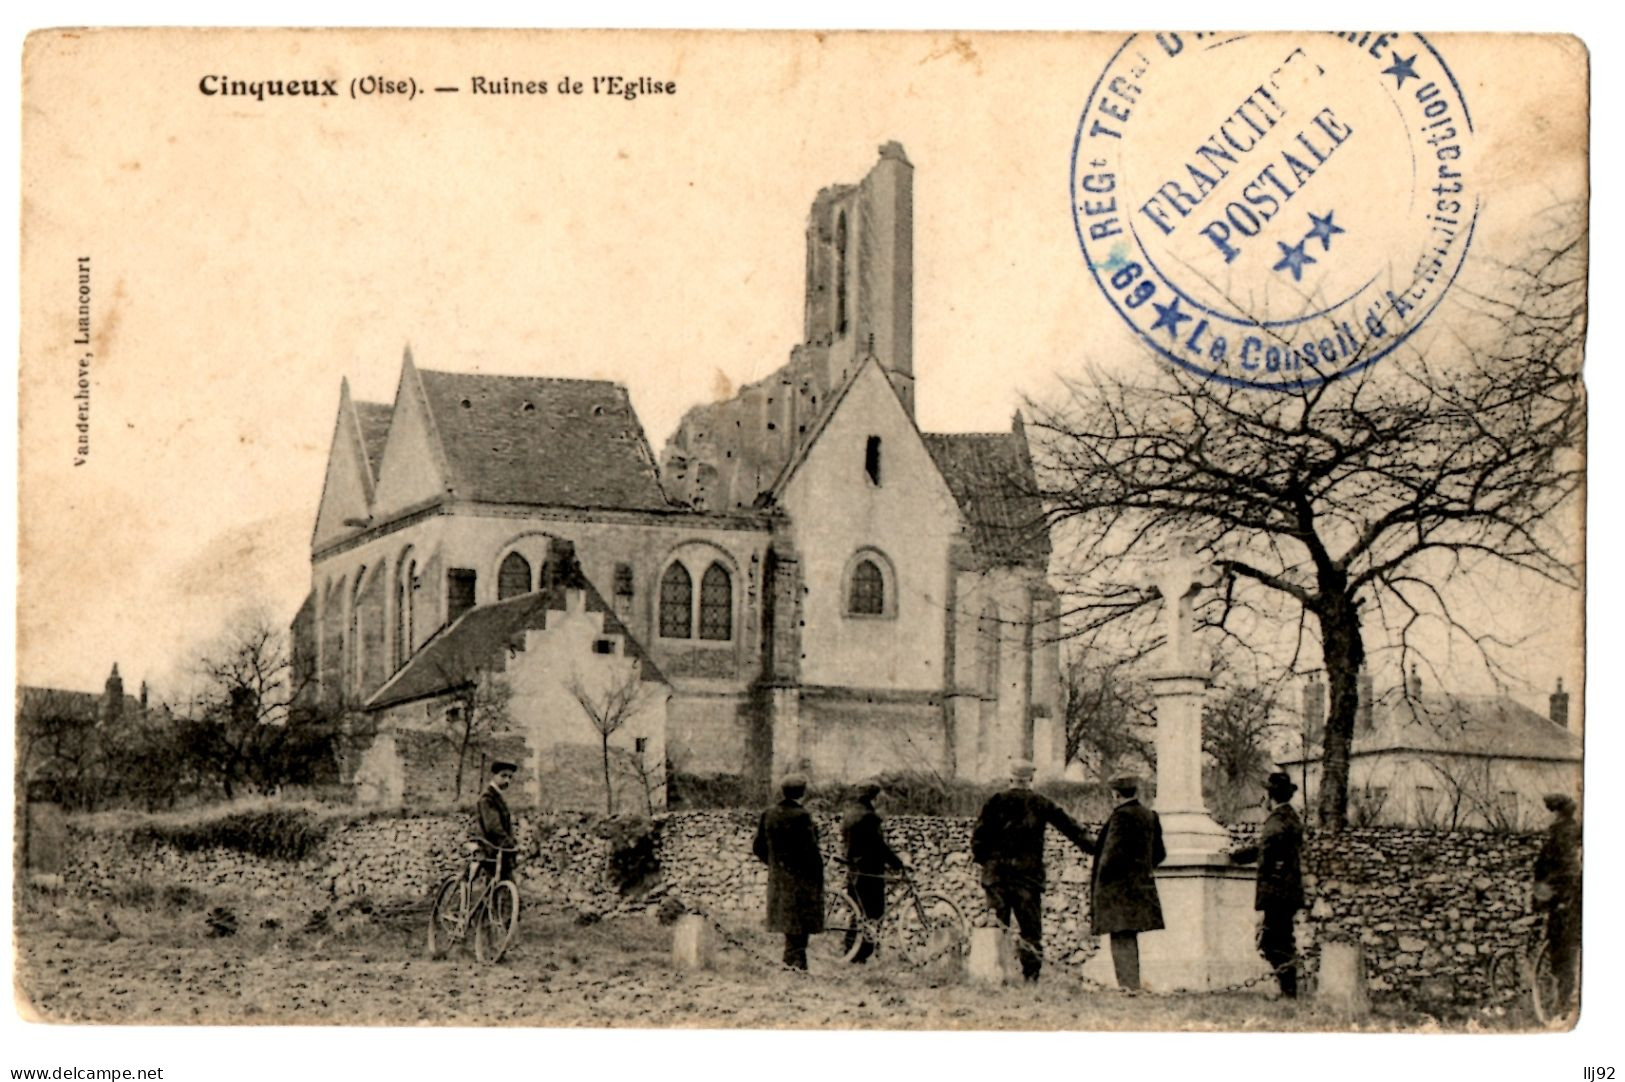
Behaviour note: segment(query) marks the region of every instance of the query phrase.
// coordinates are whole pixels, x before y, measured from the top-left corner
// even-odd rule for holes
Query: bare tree
[[[1122,572],[1137,556],[1177,535],[1191,536],[1225,576],[1198,604],[1198,624],[1246,645],[1297,627],[1288,668],[1295,669],[1306,640],[1317,638],[1332,700],[1324,740],[1321,822],[1337,830],[1347,819],[1349,755],[1358,702],[1357,676],[1367,657],[1365,621],[1379,622],[1386,639],[1408,653],[1412,634],[1432,624],[1475,644],[1494,673],[1500,639],[1463,619],[1449,589],[1455,580],[1498,566],[1571,590],[1579,584],[1575,531],[1559,520],[1583,485],[1584,394],[1579,375],[1585,325],[1586,248],[1581,211],[1567,210],[1531,259],[1506,273],[1494,296],[1469,297],[1458,340],[1434,345],[1428,355],[1401,349],[1358,373],[1280,392],[1234,387],[1149,361],[1119,374],[1098,370],[1068,385],[1063,401],[1033,408],[1041,487],[1072,563],[1063,573],[1073,606],[1065,618],[1088,639],[1116,634],[1145,650],[1154,645],[1154,595]]]
[[[1121,660],[1079,650],[1073,653],[1061,676],[1067,760],[1083,762],[1103,784],[1126,767],[1155,764],[1154,748],[1143,735],[1155,721],[1145,689],[1129,676]]]
[[[1475,814],[1487,830],[1500,832],[1517,832],[1525,826],[1514,788],[1501,788],[1493,759],[1488,757],[1445,753],[1428,757],[1423,762],[1439,782],[1444,794],[1436,817],[1441,828],[1454,829],[1464,824]]]
[[[460,800],[468,763],[473,754],[483,749],[493,735],[507,727],[510,721],[511,688],[507,681],[494,673],[474,669],[446,682],[454,691],[443,715],[444,735],[456,752],[454,784],[454,799]]]
[[[1368,782],[1356,788],[1351,788],[1349,796],[1349,824],[1358,827],[1377,825],[1381,820],[1390,796],[1389,789],[1385,786],[1377,786]]]
[[[1212,761],[1216,776],[1217,802],[1227,815],[1253,801],[1273,763],[1270,752],[1273,739],[1281,727],[1277,717],[1275,693],[1266,688],[1249,686],[1228,689],[1208,702],[1203,711],[1202,738],[1204,750]]]
[[[645,693],[639,667],[635,662],[626,666],[622,676],[596,688],[573,673],[566,686],[582,709],[599,738],[607,814],[614,815],[615,809],[610,754],[610,741],[645,705]]]
[[[265,791],[284,783],[308,780],[332,754],[333,728],[325,719],[300,706],[307,698],[296,680],[285,631],[260,614],[251,612],[239,616],[214,644],[205,649],[195,668],[196,683],[189,706],[178,720],[189,756],[198,772],[218,783],[228,800],[242,787]]]

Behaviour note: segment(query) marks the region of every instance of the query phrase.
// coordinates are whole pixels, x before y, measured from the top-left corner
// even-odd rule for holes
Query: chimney
[[[1567,728],[1569,724],[1569,693],[1564,690],[1562,677],[1558,677],[1556,683],[1556,689],[1549,697],[1549,718],[1556,725]]]
[[[1358,700],[1355,732],[1370,732],[1373,727],[1373,683],[1369,670],[1362,667],[1357,676],[1357,686]]]
[[[118,666],[115,662],[105,684],[104,690],[103,709],[103,716],[110,720],[119,718],[122,714],[124,702],[124,691],[122,679],[119,673]]]
[[[1303,707],[1305,739],[1312,744],[1318,744],[1323,737],[1326,714],[1326,686],[1317,675],[1310,679],[1303,688]]]
[[[149,697],[149,687],[147,681],[143,680],[140,685],[139,696],[139,703],[143,713],[148,709]]]
[[[574,543],[570,540],[551,536],[548,542],[548,550],[539,579],[538,589],[548,589],[578,580],[582,574],[576,555]]]
[[[1417,665],[1413,663],[1406,685],[1407,696],[1412,699],[1417,699],[1421,696],[1422,686]]]

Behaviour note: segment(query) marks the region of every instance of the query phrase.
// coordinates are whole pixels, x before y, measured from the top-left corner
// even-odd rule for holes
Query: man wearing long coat
[[[762,813],[753,844],[754,855],[768,866],[767,905],[767,929],[785,934],[784,965],[806,970],[809,936],[824,931],[824,872],[816,825],[800,802],[806,791],[806,779],[794,774],[782,781],[782,801]]]
[[[981,868],[981,881],[989,903],[1000,923],[1009,928],[1012,917],[1019,928],[1018,955],[1025,979],[1036,982],[1041,972],[1042,902],[1046,874],[1043,853],[1045,827],[1054,827],[1086,853],[1093,851],[1093,840],[1061,807],[1031,789],[1034,765],[1023,760],[1013,765],[1010,787],[990,797],[981,810],[972,835],[972,858]]]
[[[904,863],[886,840],[881,818],[873,805],[882,788],[877,781],[868,780],[855,789],[852,803],[843,816],[841,828],[848,891],[855,898],[867,920],[879,921],[885,913],[886,897],[885,872],[904,868]],[[866,962],[875,950],[875,942],[866,934],[851,960],[859,964]],[[859,929],[849,929],[843,948],[850,952],[859,933]]]
[[[1296,958],[1294,927],[1295,914],[1304,906],[1301,866],[1303,831],[1300,819],[1290,801],[1297,788],[1286,773],[1278,771],[1270,774],[1265,783],[1271,808],[1254,845],[1232,850],[1231,859],[1237,863],[1258,863],[1254,910],[1262,913],[1259,936],[1259,949],[1276,974],[1283,998],[1295,998],[1297,994],[1296,967],[1288,964]]]
[[[1557,984],[1559,1012],[1566,1012],[1571,1002],[1577,975],[1577,965],[1580,942],[1581,894],[1580,828],[1574,817],[1576,808],[1574,800],[1564,794],[1549,794],[1543,802],[1555,815],[1534,864],[1534,899],[1536,907],[1546,911],[1546,940],[1548,955]]]
[[[1126,991],[1140,990],[1138,932],[1165,928],[1153,871],[1166,857],[1159,817],[1136,799],[1138,780],[1126,775],[1112,779],[1111,787],[1122,799],[1111,814],[1095,845],[1090,888],[1092,933],[1109,936],[1117,984]]]

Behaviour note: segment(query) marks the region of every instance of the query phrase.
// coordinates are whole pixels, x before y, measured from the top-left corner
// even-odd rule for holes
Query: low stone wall
[[[727,923],[759,923],[765,910],[766,869],[750,855],[758,814],[750,811],[712,811],[674,814],[663,820],[658,849],[667,891],[680,900]],[[948,896],[974,926],[994,923],[979,882],[979,868],[970,862],[971,819],[912,816],[888,817],[885,828],[889,842],[913,866],[920,891]],[[1051,830],[1045,843],[1049,887],[1044,898],[1045,952],[1051,956],[1085,958],[1098,947],[1087,926],[1090,859]],[[816,815],[815,819],[826,855],[839,850],[839,820],[835,815]],[[831,861],[826,865],[827,884],[838,888],[844,880],[841,866]]]
[[[1312,971],[1321,941],[1338,939],[1363,943],[1374,995],[1441,1004],[1477,1002],[1485,995],[1486,955],[1524,942],[1529,929],[1529,875],[1539,836],[1378,828],[1310,834],[1305,854],[1307,908],[1299,917],[1299,944]],[[335,824],[317,853],[299,862],[268,861],[221,849],[185,853],[161,844],[133,844],[128,830],[69,823],[67,877],[77,890],[108,896],[137,883],[187,886],[204,893],[275,900],[279,908],[318,908],[364,897],[387,905],[422,900],[440,877],[459,864],[469,817],[448,813],[369,817]],[[750,854],[757,812],[732,810],[677,813],[655,820],[660,885],[645,898],[621,899],[608,882],[608,848],[593,817],[581,814],[520,815],[516,824],[525,849],[520,884],[528,897],[599,914],[645,911],[669,896],[735,927],[759,923],[765,908],[766,871]],[[969,852],[970,819],[894,816],[885,827],[891,844],[914,865],[921,889],[950,897],[974,925],[992,923]],[[1049,881],[1044,910],[1046,954],[1080,962],[1099,948],[1088,929],[1089,858],[1051,832],[1047,844]],[[825,853],[833,851],[840,833],[835,815],[816,815]],[[840,865],[828,864],[831,887],[841,884]],[[1254,828],[1242,828],[1235,835],[1245,841]]]
[[[1531,873],[1541,836],[1467,831],[1448,832],[1369,827],[1337,835],[1311,834],[1305,852],[1307,912],[1300,916],[1300,947],[1313,957],[1317,941],[1332,938],[1363,943],[1374,996],[1396,994],[1412,1002],[1467,1003],[1482,1001],[1487,993],[1488,958],[1499,950],[1524,945],[1531,926]]]

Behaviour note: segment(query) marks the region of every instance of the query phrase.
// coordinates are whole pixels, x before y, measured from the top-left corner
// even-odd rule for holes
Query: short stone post
[[[681,969],[693,969],[702,970],[714,968],[716,951],[715,933],[709,922],[699,915],[686,914],[678,918],[675,925],[672,955],[674,964]]]
[[[966,976],[976,982],[1001,985],[1015,982],[1018,968],[1012,937],[1003,928],[979,927],[971,930],[968,950],[966,956]]]
[[[1322,941],[1320,948],[1320,962],[1315,995],[1315,1002],[1346,1018],[1364,1017],[1371,1012],[1362,946],[1358,941],[1350,942]]]

